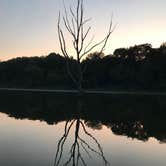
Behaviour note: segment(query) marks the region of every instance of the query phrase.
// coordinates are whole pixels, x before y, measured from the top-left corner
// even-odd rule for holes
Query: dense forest
[[[109,55],[105,56],[104,54],[96,52],[90,54],[83,60],[81,64],[84,71],[83,76],[83,87],[86,89],[98,89],[121,90],[146,90],[161,91],[166,90],[166,42],[158,48],[152,48],[151,44],[147,44],[137,45],[127,48],[119,48],[114,51],[113,55]],[[76,62],[73,58],[67,59],[60,55],[61,54],[52,53],[47,56],[39,57],[21,57],[5,61],[0,61],[0,87],[11,88],[45,88],[70,89],[74,89],[75,87],[69,76],[67,72],[66,66],[66,62],[69,64],[74,74],[77,75],[77,71]]]

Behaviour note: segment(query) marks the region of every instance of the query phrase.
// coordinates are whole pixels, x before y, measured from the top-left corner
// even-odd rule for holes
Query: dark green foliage
[[[116,89],[131,90],[152,90],[161,91],[166,90],[166,47],[165,43],[158,48],[152,48],[151,44],[146,44],[138,45],[128,48],[124,48],[116,49],[113,55],[105,56],[96,52],[90,55],[82,61],[83,77],[83,88],[90,89],[108,89],[112,90]],[[70,78],[67,72],[66,65],[67,59],[58,54],[52,53],[45,57],[27,57],[12,59],[8,61],[4,62],[0,62],[0,87],[6,87],[31,88],[58,88],[63,89],[70,88],[68,89],[76,88]],[[78,78],[77,64],[75,60],[71,58],[68,61],[73,74]]]

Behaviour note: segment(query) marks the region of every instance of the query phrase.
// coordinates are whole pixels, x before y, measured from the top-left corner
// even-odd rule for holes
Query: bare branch
[[[73,17],[75,21],[76,23],[77,21],[77,19],[71,7],[70,8],[70,12]]]
[[[110,36],[114,30],[113,28],[112,30],[112,20],[109,27],[109,31],[104,39],[90,47],[89,49],[84,51],[85,52],[81,55],[81,59],[84,55],[86,55],[92,51],[94,49],[100,45],[103,44],[103,45],[100,52],[103,52],[104,48],[105,48],[107,43]]]
[[[82,26],[83,25],[92,20],[93,19],[89,18],[87,19],[82,22]]]
[[[65,30],[70,34],[72,38],[71,40],[76,56],[77,65],[78,79],[73,73],[68,62],[67,63],[67,71],[72,80],[75,84],[80,91],[81,87],[82,87],[83,73],[81,65],[81,62],[83,58],[84,57],[96,48],[98,47],[101,48],[99,52],[100,53],[102,53],[105,49],[109,39],[111,35],[115,28],[116,27],[112,27],[112,16],[108,31],[105,36],[102,40],[96,43],[92,44],[93,39],[93,37],[87,45],[86,41],[88,37],[91,30],[91,26],[85,28],[85,24],[89,22],[91,18],[86,19],[85,17],[84,19],[84,0],[77,0],[77,2],[76,6],[74,10],[70,7],[68,12],[67,10],[64,2],[64,16],[62,17],[64,26],[65,26]],[[66,59],[70,58],[67,46],[67,44],[65,36],[60,26],[60,22],[61,18],[59,12],[58,23],[58,34],[60,46],[63,55]]]
[[[81,58],[89,53],[95,48],[103,43],[104,43],[107,38],[106,36],[103,40],[97,43],[92,46],[86,51],[81,55]]]
[[[83,40],[84,41],[85,40],[89,33],[91,29],[91,28],[90,26],[84,35]]]
[[[66,42],[62,31],[60,27],[60,20],[61,18],[60,13],[59,11],[58,24],[58,34],[61,50],[62,52],[67,61],[66,60],[66,65],[68,74],[71,78],[75,85],[78,86],[78,82],[75,77],[74,78],[72,71],[71,73],[71,69],[69,63],[69,58],[70,58],[67,52],[66,47]]]

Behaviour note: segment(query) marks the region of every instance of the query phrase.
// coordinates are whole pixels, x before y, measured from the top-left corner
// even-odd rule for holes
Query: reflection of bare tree
[[[62,159],[64,148],[65,143],[73,126],[74,126],[75,131],[74,135],[74,139],[70,149],[70,151],[68,159],[65,162],[64,160],[62,166],[68,166],[66,165],[72,164],[72,166],[77,166],[81,164],[82,162],[82,165],[86,166],[87,164],[82,154],[82,151],[84,151],[88,156],[90,158],[92,157],[91,154],[96,154],[102,159],[105,166],[106,166],[110,165],[108,161],[106,159],[104,155],[103,150],[100,144],[96,138],[86,130],[85,124],[83,122],[79,117],[79,114],[81,110],[81,104],[79,99],[78,106],[77,115],[77,119],[72,120],[65,123],[65,127],[63,136],[61,138],[58,143],[57,148],[55,159],[54,166],[58,166],[62,163]],[[93,147],[85,140],[79,135],[79,132],[82,128],[83,133],[87,136],[95,143],[96,147],[96,148]]]

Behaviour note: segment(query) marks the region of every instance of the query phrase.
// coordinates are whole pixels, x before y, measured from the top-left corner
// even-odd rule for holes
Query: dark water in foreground
[[[101,166],[105,165],[118,166],[166,166],[166,97],[155,96],[98,96],[90,95],[79,98],[73,95],[60,95],[38,94],[11,94],[1,93],[0,98],[0,165],[5,166],[51,166],[76,165]]]

